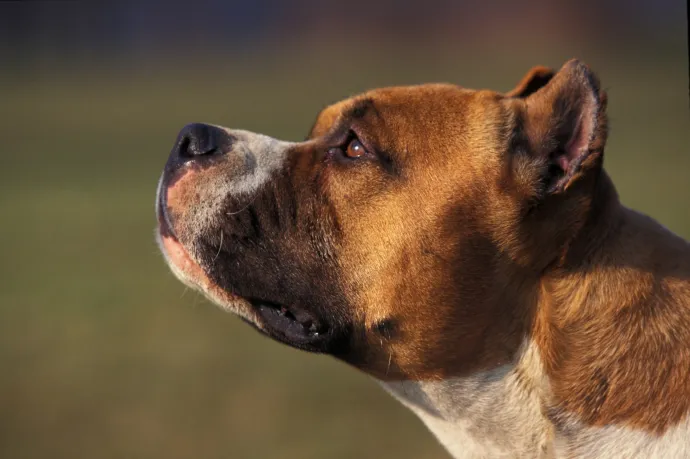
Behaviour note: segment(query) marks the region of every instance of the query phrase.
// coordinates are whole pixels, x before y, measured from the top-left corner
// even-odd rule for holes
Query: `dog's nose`
[[[171,154],[183,160],[194,159],[198,157],[218,154],[222,152],[229,136],[225,131],[217,127],[201,123],[193,123],[186,126],[180,131],[175,145]]]

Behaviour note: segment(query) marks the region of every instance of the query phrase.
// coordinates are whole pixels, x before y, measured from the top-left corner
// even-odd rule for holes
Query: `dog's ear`
[[[599,80],[586,65],[576,60],[571,60],[552,76],[544,86],[519,100],[521,115],[518,120],[517,134],[533,159],[543,166],[541,177],[546,193],[556,193],[564,191],[579,177],[589,170],[600,169],[607,134],[606,95],[600,88]],[[530,84],[526,84],[525,89],[529,89]]]
[[[517,85],[517,86],[510,91],[506,93],[507,97],[523,98],[528,96],[535,92],[547,84],[556,73],[551,69],[543,66],[535,66],[525,75]]]

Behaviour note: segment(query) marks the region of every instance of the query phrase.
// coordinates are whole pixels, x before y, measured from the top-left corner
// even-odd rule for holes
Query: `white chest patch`
[[[517,360],[521,363],[505,365],[489,371],[465,377],[439,381],[407,381],[383,383],[384,387],[405,405],[418,415],[446,449],[456,458],[527,458],[532,459],[553,457],[549,446],[551,441],[549,423],[541,416],[539,396],[535,386],[542,377],[536,347],[527,344]]]
[[[656,435],[652,433],[620,426],[592,427],[583,425],[575,420],[566,423],[556,437],[554,447],[558,457],[569,458],[646,459],[685,459],[690,458],[690,417],[686,416],[684,420],[661,435]]]
[[[406,381],[381,383],[386,389],[419,417],[455,459],[472,459],[527,458],[534,459],[690,459],[690,413],[679,424],[660,435],[623,426],[592,427],[581,423],[574,417],[563,419],[556,428],[542,414],[541,405],[548,399],[550,391],[544,375],[536,346],[532,343],[526,343],[518,354],[516,362],[470,376],[439,381]]]

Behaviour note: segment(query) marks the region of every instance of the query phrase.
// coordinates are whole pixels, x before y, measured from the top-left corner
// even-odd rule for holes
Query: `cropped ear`
[[[523,98],[528,96],[535,92],[547,84],[555,74],[554,70],[543,66],[535,66],[527,73],[517,85],[517,86],[510,91],[506,93],[507,97]]]
[[[587,171],[601,168],[604,147],[607,134],[606,95],[600,88],[599,80],[586,65],[576,60],[569,60],[544,86],[522,99],[521,135],[531,155],[544,166],[542,179],[547,193],[556,193],[565,191],[568,187]]]

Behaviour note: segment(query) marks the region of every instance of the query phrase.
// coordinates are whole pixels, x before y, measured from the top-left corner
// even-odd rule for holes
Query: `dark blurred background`
[[[685,5],[681,0],[578,2],[391,1],[351,0],[346,3],[267,0],[204,3],[0,2],[0,377],[0,458],[444,458],[445,454],[417,419],[385,394],[373,380],[329,358],[304,354],[270,341],[187,290],[168,271],[154,243],[154,196],[157,179],[179,128],[195,120],[254,130],[290,140],[302,140],[322,106],[374,86],[441,81],[508,91],[535,63],[558,67],[570,57],[582,58],[597,71],[609,93],[611,129],[605,164],[626,204],[648,213],[679,234],[689,238],[690,143]]]

